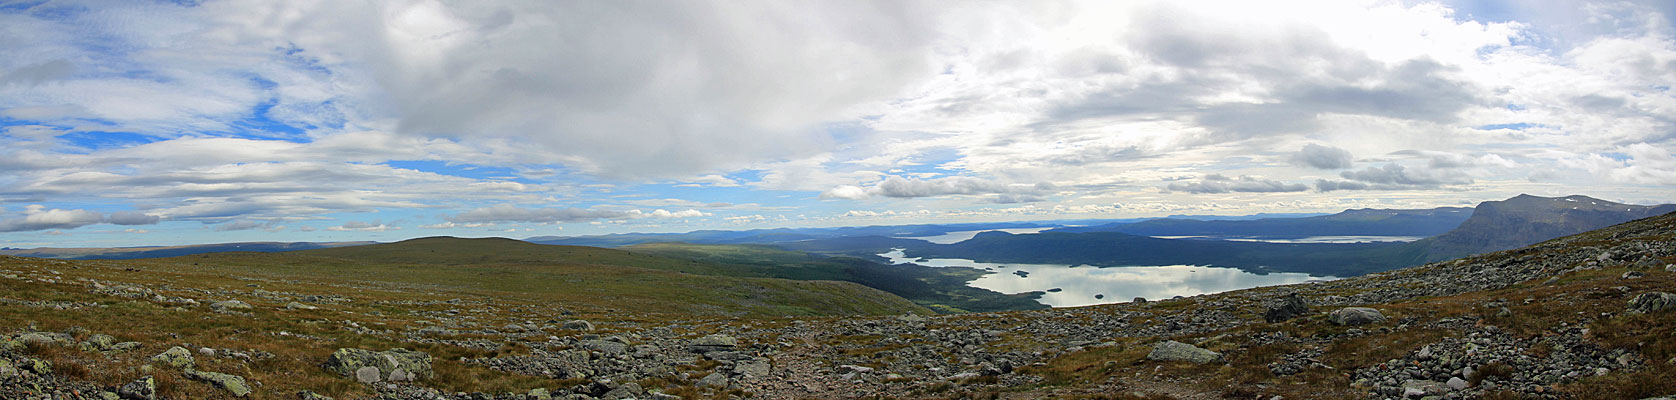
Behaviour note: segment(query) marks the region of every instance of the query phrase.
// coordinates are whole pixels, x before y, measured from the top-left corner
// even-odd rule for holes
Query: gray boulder
[[[73,338],[68,334],[52,332],[30,332],[17,336],[16,341],[26,346],[31,345],[44,346],[51,345],[67,346],[73,344]]]
[[[0,358],[0,379],[10,378],[15,377],[20,375],[19,369],[8,360]]]
[[[209,383],[229,392],[237,397],[244,397],[250,394],[252,390],[243,377],[235,375],[220,373],[199,371],[189,369],[184,372],[188,378]]]
[[[731,336],[720,334],[713,334],[695,339],[689,343],[689,349],[694,352],[705,353],[715,351],[729,351],[737,348],[737,340]]]
[[[155,380],[150,376],[146,376],[132,382],[125,384],[118,389],[118,394],[122,399],[131,400],[154,400],[156,397],[156,387]]]
[[[194,367],[195,361],[189,350],[179,346],[175,346],[163,352],[150,358],[150,362],[178,369]]]
[[[1280,304],[1274,306],[1270,308],[1265,312],[1264,317],[1267,322],[1273,323],[1288,320],[1309,313],[1310,310],[1308,305],[1301,296],[1296,293],[1291,293],[1281,300]]]
[[[714,372],[700,379],[697,383],[698,386],[705,387],[710,387],[725,388],[729,383],[727,375],[720,372]]]
[[[591,322],[583,320],[572,320],[565,322],[562,326],[563,329],[570,330],[591,331],[595,329],[594,325]]]
[[[1676,309],[1676,294],[1661,292],[1648,292],[1640,294],[1629,300],[1627,308],[1630,313],[1653,313]]]
[[[288,302],[284,308],[284,309],[289,310],[316,310],[320,307],[301,303],[297,302]]]
[[[93,334],[85,341],[80,344],[80,349],[84,351],[95,352],[100,352],[113,350],[116,345],[116,341],[114,337],[103,334]]]
[[[335,400],[331,397],[322,395],[308,390],[299,391],[297,396],[299,400]]]
[[[1201,364],[1215,362],[1221,362],[1223,358],[1222,354],[1204,349],[1191,345],[1170,340],[1166,340],[1155,345],[1153,350],[1147,355],[1147,359],[1159,361],[1186,361]]]
[[[582,347],[587,350],[597,352],[608,355],[616,355],[626,353],[628,346],[622,343],[605,340],[588,340],[583,343]]]
[[[381,352],[352,348],[342,348],[334,352],[329,358],[325,366],[325,370],[347,377],[352,376],[363,382],[372,381],[410,381],[432,378],[434,374],[432,367],[432,357],[427,353],[403,349],[393,349]]]
[[[227,300],[213,303],[209,306],[215,311],[223,311],[250,310],[254,308],[250,304],[237,300]]]
[[[1338,325],[1355,326],[1381,322],[1385,321],[1385,317],[1376,309],[1360,307],[1348,307],[1336,310],[1330,313],[1328,317],[1329,321]]]

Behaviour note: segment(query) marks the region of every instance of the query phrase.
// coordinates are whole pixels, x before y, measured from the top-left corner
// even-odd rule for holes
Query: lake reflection
[[[901,248],[878,255],[888,258],[892,264],[912,263],[932,267],[966,267],[990,270],[995,272],[969,282],[969,286],[1010,294],[1038,291],[1047,292],[1038,301],[1051,306],[1063,307],[1126,302],[1137,296],[1153,300],[1266,286],[1299,283],[1311,280],[1330,280],[1336,277],[1315,277],[1301,273],[1272,273],[1261,275],[1232,268],[1203,267],[1186,265],[1158,266],[1095,267],[1046,264],[986,263],[963,259],[919,259],[906,256]],[[1016,271],[1026,271],[1023,277]]]

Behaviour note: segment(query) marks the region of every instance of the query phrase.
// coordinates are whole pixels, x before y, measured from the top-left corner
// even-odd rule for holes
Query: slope
[[[923,313],[928,311],[899,297],[854,283],[830,281],[793,281],[781,279],[732,277],[719,274],[730,266],[589,247],[538,245],[505,238],[469,239],[434,237],[385,244],[277,253],[222,253],[135,261],[149,266],[260,275],[268,278],[421,287],[448,292],[547,301],[601,309],[626,306],[638,311],[708,314],[803,315],[834,315]]]
[[[1419,258],[1405,261],[1415,264],[1448,259],[1467,255],[1511,249],[1559,237],[1581,233],[1637,219],[1669,213],[1676,210],[1676,205],[1669,204],[1653,206],[1628,205],[1577,195],[1562,197],[1542,197],[1522,194],[1506,200],[1483,202],[1474,209],[1470,217],[1457,228],[1441,235],[1412,243]]]
[[[704,245],[680,243],[651,243],[623,247],[632,252],[695,260],[728,266],[725,270],[711,272],[719,275],[780,278],[799,280],[831,280],[851,282],[888,292],[940,312],[949,313],[1039,309],[1048,307],[1035,300],[1039,293],[1007,294],[967,286],[967,282],[983,276],[987,272],[966,268],[936,268],[913,265],[888,265],[852,257],[828,257],[786,250],[766,245]]]

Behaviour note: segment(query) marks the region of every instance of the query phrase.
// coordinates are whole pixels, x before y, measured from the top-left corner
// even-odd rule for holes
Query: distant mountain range
[[[1442,208],[1409,210],[1399,209],[1356,209],[1330,215],[1295,218],[1267,218],[1244,220],[1157,219],[1128,223],[1117,223],[1094,226],[1057,228],[1050,231],[1066,233],[1113,232],[1147,236],[1187,236],[1297,238],[1315,236],[1416,236],[1425,237],[1441,234],[1457,227],[1471,215],[1473,209],[1464,207],[1444,207]]]
[[[1348,276],[1399,268],[1468,255],[1511,249],[1634,220],[1676,211],[1676,205],[1642,206],[1617,203],[1584,196],[1548,197],[1521,195],[1510,199],[1480,203],[1458,226],[1432,237],[1408,243],[1361,243],[1353,244],[1237,242],[1231,241],[1162,239],[1120,232],[1165,232],[1181,235],[1256,235],[1260,232],[1290,236],[1304,234],[1310,227],[1339,234],[1391,234],[1383,232],[1423,232],[1462,217],[1462,208],[1443,208],[1428,210],[1353,210],[1328,216],[1290,219],[1265,219],[1246,221],[1154,221],[1098,227],[1109,231],[1081,232],[1063,229],[1035,234],[982,233],[970,240],[946,245],[898,242],[912,257],[959,258],[988,262],[1083,264],[1106,266],[1186,264],[1228,266],[1257,271],[1277,271]],[[1379,231],[1381,223],[1391,224],[1391,231]],[[818,246],[819,241],[798,246]]]
[[[0,250],[0,255],[68,259],[104,259],[109,260],[171,257],[207,253],[232,252],[279,252],[365,245],[377,243],[369,241],[355,241],[351,242],[253,242],[166,246],[99,248],[56,248],[10,249]]]

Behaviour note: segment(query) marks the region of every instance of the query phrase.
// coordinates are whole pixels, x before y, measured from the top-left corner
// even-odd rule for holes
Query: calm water
[[[950,244],[955,243],[973,238],[979,233],[993,231],[1000,231],[1015,234],[1029,234],[1038,233],[1045,230],[1052,229],[1054,227],[1037,227],[1033,228],[1014,228],[962,231],[948,232],[942,235],[911,237],[897,237],[899,238],[924,240],[936,244]]]
[[[1232,268],[1205,267],[1185,265],[1159,266],[1100,267],[1045,264],[985,263],[962,259],[921,259],[906,257],[902,248],[878,255],[889,258],[892,264],[912,263],[932,267],[966,267],[990,270],[994,272],[970,282],[969,286],[1010,294],[1057,289],[1061,290],[1044,294],[1038,301],[1051,306],[1062,307],[1127,302],[1138,296],[1151,300],[1235,290],[1255,287],[1299,283],[1311,280],[1329,280],[1338,278],[1327,276],[1314,277],[1300,273],[1274,273],[1259,275]],[[1022,277],[1017,271],[1027,272]]]

